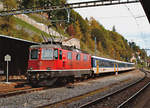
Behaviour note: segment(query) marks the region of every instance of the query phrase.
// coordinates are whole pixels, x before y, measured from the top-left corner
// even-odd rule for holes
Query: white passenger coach
[[[92,58],[91,61],[92,65],[92,69],[94,72],[94,74],[97,74],[111,72],[115,72],[124,71],[131,70],[135,69],[135,64],[133,63],[126,62],[110,59],[105,58],[94,56],[90,57]]]

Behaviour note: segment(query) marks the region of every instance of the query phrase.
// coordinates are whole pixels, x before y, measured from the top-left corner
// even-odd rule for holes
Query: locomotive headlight
[[[30,67],[30,71],[31,70],[34,68]]]

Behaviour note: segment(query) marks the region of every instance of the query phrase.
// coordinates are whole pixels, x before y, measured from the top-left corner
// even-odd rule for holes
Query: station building
[[[6,74],[7,64],[5,60],[4,59],[4,58],[7,54],[11,56],[11,61],[9,63],[9,75],[18,75],[25,74],[26,70],[27,70],[28,58],[29,54],[29,50],[28,50],[31,45],[35,45],[40,43],[37,43],[25,40],[12,37],[3,35],[0,35],[0,75],[4,75]]]

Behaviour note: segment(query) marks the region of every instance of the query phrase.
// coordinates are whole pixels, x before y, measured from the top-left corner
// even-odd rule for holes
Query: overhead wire
[[[140,28],[140,25],[137,20],[139,18],[147,17],[143,15],[139,16],[134,16],[134,15],[130,9],[127,5],[126,3],[125,6],[127,8],[131,15],[134,19],[137,26],[137,28],[140,34],[141,38],[142,39],[144,35],[143,34],[143,33]],[[143,42],[143,47],[146,48],[145,46],[146,46]],[[146,51],[146,53],[147,53],[147,52]]]

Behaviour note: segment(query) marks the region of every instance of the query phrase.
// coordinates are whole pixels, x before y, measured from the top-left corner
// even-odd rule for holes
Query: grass
[[[41,15],[40,17],[40,14],[27,14],[29,17],[40,23],[42,23],[48,26],[49,25],[51,24],[50,21],[49,21],[44,18],[43,19]]]
[[[41,18],[43,17],[39,15],[41,14],[27,14],[29,17],[33,19],[39,23],[42,23],[48,26],[52,24],[51,23],[50,20],[49,20],[45,18]],[[67,37],[69,37],[68,34],[64,33],[63,29],[60,29],[59,27],[58,31],[55,27],[51,27],[52,29],[58,32],[64,36]]]
[[[25,22],[18,18],[14,17],[16,24],[19,24],[21,27],[26,28],[40,35],[40,34],[44,34],[45,36],[49,36],[49,34],[45,33],[47,32],[42,31],[39,29]]]

